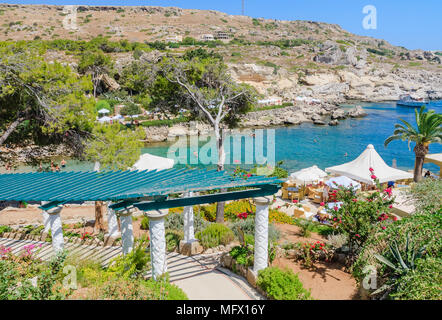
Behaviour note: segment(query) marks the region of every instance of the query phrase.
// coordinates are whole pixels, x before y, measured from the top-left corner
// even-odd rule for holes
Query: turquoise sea
[[[383,145],[384,140],[394,132],[394,125],[398,122],[398,118],[403,118],[414,125],[414,108],[396,106],[395,102],[389,103],[359,103],[368,113],[367,117],[360,119],[349,119],[340,121],[340,125],[335,127],[325,126],[316,126],[312,124],[303,124],[298,126],[282,127],[275,128],[275,151],[276,161],[284,160],[283,167],[291,172],[317,164],[321,169],[351,161],[361,154],[369,144],[373,144],[375,148],[388,165],[392,165],[394,159],[398,168],[406,170],[414,169],[414,159],[413,144],[408,148],[407,142],[394,141],[386,149]],[[145,147],[141,151],[161,156],[165,158],[172,143],[157,143]],[[68,161],[67,170],[87,170],[93,168],[93,164],[75,161]],[[442,101],[431,102],[430,108],[440,113],[442,109]],[[442,153],[442,144],[432,144],[430,148],[430,153]],[[440,171],[437,166],[430,164],[425,164],[425,168],[435,172]],[[28,167],[21,167],[20,171],[36,170]],[[233,169],[237,164],[227,166],[227,169]],[[187,150],[189,160],[192,156],[191,152]],[[243,160],[245,151],[243,146]],[[231,157],[231,163],[235,163]],[[352,107],[348,105],[342,107]]]

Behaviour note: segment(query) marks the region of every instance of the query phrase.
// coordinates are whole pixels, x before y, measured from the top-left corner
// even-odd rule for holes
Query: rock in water
[[[333,120],[328,123],[330,127],[331,126],[338,126],[339,125],[339,121],[337,120]]]
[[[347,115],[352,118],[359,118],[367,116],[367,114],[361,106],[357,106],[349,111],[348,111]]]

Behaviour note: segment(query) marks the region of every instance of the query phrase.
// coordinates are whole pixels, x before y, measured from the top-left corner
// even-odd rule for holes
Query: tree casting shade
[[[158,171],[124,171],[90,172],[66,172],[54,173],[50,172],[34,173],[0,174],[0,201],[57,201],[62,202],[85,201],[120,201],[152,196],[163,196],[175,193],[194,192],[237,187],[263,187],[284,182],[273,177],[253,176],[247,179],[235,178],[223,171],[196,169],[169,169]]]

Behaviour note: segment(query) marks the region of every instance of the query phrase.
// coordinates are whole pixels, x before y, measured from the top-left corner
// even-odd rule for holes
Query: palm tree
[[[415,115],[417,128],[415,128],[409,123],[403,119],[399,119],[403,124],[396,124],[394,134],[385,140],[384,144],[386,148],[390,142],[394,140],[407,140],[410,148],[410,143],[415,141],[416,145],[414,149],[416,158],[414,172],[414,181],[419,182],[422,178],[422,171],[425,158],[429,151],[429,143],[441,143],[442,139],[442,114],[437,113],[433,110],[426,111],[425,106],[422,106],[419,112],[415,109]]]

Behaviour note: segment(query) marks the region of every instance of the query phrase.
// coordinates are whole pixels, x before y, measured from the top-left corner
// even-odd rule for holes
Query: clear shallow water
[[[317,164],[321,169],[351,161],[361,154],[369,144],[373,144],[375,148],[388,165],[392,165],[395,158],[398,168],[406,170],[414,169],[414,160],[413,143],[408,150],[407,142],[397,141],[391,142],[387,149],[383,146],[384,140],[394,132],[394,125],[398,122],[398,118],[402,118],[414,125],[414,108],[398,107],[393,103],[360,103],[368,113],[367,117],[360,119],[349,119],[340,121],[340,125],[335,127],[325,126],[316,126],[312,124],[304,124],[297,126],[275,128],[276,156],[276,161],[284,161],[283,167],[291,172]],[[159,143],[143,148],[141,152],[166,157],[172,143]],[[93,163],[74,161],[68,161],[67,170],[93,170]],[[430,153],[442,153],[442,144],[432,144],[430,148]],[[442,109],[442,101],[431,103],[430,108],[440,113]],[[439,171],[437,166],[426,163],[424,167],[434,172]],[[19,171],[31,171],[37,168],[21,167]],[[230,169],[235,168],[237,164],[226,167]],[[189,160],[192,155],[187,149]],[[245,151],[242,149],[243,159]]]

